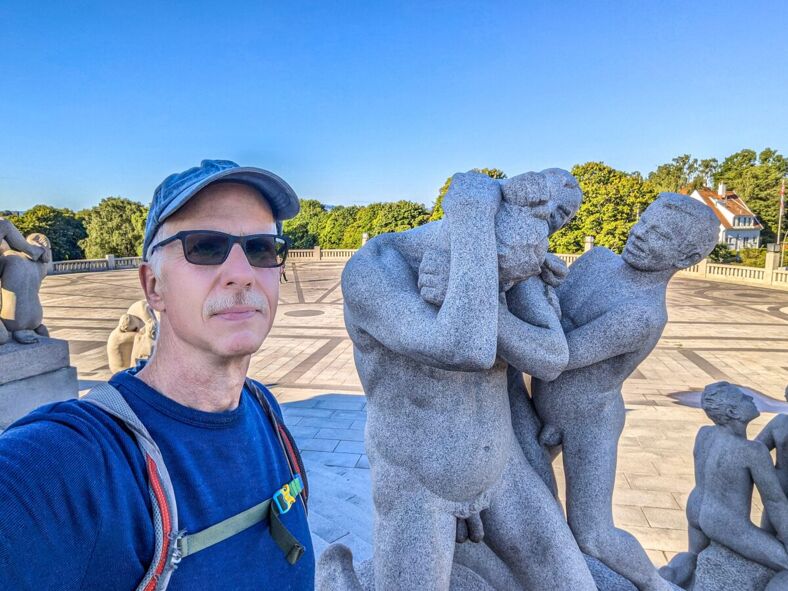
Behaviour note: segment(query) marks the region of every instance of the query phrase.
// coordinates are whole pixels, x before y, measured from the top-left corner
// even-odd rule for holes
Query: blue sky
[[[430,204],[447,175],[476,166],[498,167],[510,174],[600,159],[620,169],[647,171],[679,154],[721,157],[745,147],[788,149],[788,2],[741,2],[429,2],[258,2],[14,2],[0,2],[0,209],[24,209],[40,202],[80,210],[111,194],[148,202],[156,185],[169,173],[193,166],[203,158],[221,158],[270,169],[287,179],[300,195],[336,205],[405,198]]]

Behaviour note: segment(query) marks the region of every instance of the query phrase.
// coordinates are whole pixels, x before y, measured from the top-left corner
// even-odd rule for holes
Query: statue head
[[[719,221],[710,207],[688,196],[672,193],[662,193],[645,211],[630,231],[622,256],[626,263],[640,271],[660,271],[684,269],[696,264],[710,254],[718,239]]]
[[[568,172],[562,169],[552,168],[540,172],[547,179],[549,218],[548,216],[549,235],[559,230],[571,220],[577,212],[582,202],[582,192],[576,179]]]
[[[51,243],[47,236],[41,233],[31,233],[26,237],[26,241],[31,244],[41,247],[45,249],[45,253],[38,261],[42,263],[48,263],[52,261]]]
[[[724,425],[731,422],[739,422],[746,425],[760,414],[751,396],[747,395],[741,387],[725,381],[721,381],[706,386],[701,396],[701,405],[709,418],[717,425]]]

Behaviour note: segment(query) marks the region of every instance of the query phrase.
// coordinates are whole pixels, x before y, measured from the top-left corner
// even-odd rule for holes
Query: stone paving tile
[[[613,509],[617,522],[640,539],[653,561],[660,564],[686,547],[686,523],[682,519],[686,498],[693,485],[692,452],[696,429],[709,422],[700,410],[679,405],[669,395],[701,388],[722,374],[780,400],[788,377],[788,293],[694,279],[676,278],[668,290],[669,322],[655,350],[624,385],[623,392],[628,413],[619,448],[619,461]],[[372,513],[367,456],[363,452],[363,431],[366,419],[365,402],[342,316],[342,295],[338,283],[344,263],[294,262],[287,269],[290,282],[281,286],[280,302],[271,334],[251,361],[249,375],[267,384],[284,406],[285,419],[303,449],[314,491],[311,514],[317,532],[313,537],[319,551],[336,538],[349,541],[357,558],[370,550]],[[135,270],[46,277],[41,291],[46,323],[55,338],[69,339],[72,363],[78,370],[81,387],[87,388],[110,377],[103,344],[126,308],[142,296]],[[751,437],[773,416],[765,413],[750,426]],[[758,520],[762,507],[757,493],[753,500],[753,519]],[[557,480],[563,485],[563,473],[557,463]],[[349,501],[363,499],[360,505]]]

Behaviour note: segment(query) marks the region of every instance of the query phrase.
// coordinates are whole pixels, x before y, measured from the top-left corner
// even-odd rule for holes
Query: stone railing
[[[775,288],[788,290],[788,270],[777,269],[776,252],[768,252],[766,269],[736,265],[712,263],[705,260],[679,273],[679,276]],[[128,269],[138,268],[142,260],[142,257],[116,257],[108,255],[102,259],[91,259],[59,261],[52,264],[49,274],[58,274]],[[294,249],[289,251],[288,261],[293,262],[322,261],[346,261],[355,253],[357,249],[323,249],[316,247],[312,249]],[[569,266],[582,255],[579,254],[556,254]],[[594,244],[590,242],[588,247]]]

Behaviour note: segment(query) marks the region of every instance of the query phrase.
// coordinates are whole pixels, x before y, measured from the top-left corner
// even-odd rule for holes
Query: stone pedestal
[[[691,591],[763,591],[775,574],[775,571],[747,559],[729,549],[712,542],[710,546],[699,554],[695,574],[695,581]]]
[[[77,397],[78,393],[77,369],[69,366],[69,356],[68,343],[63,340],[39,337],[39,343],[24,345],[12,341],[0,347],[0,430],[37,407],[48,403]]]

